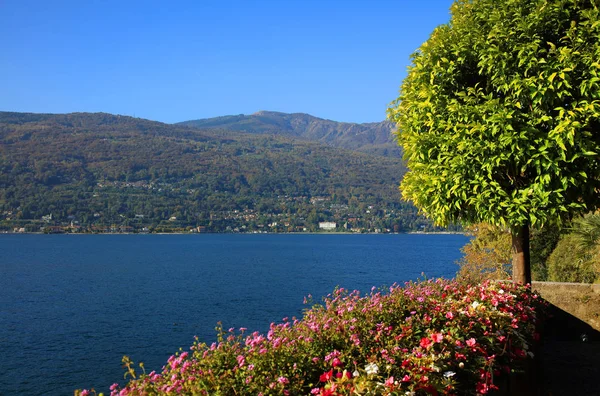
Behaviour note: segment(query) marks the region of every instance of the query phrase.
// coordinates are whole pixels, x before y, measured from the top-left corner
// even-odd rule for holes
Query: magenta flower
[[[332,366],[334,367],[338,367],[343,366],[343,364],[341,360],[337,357],[335,357],[332,361]]]
[[[282,384],[288,384],[289,382],[289,381],[286,377],[280,376],[277,381]]]

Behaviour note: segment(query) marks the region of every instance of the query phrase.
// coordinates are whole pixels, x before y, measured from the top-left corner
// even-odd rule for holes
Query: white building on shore
[[[337,226],[338,225],[334,222],[319,222],[319,228],[325,230],[335,230]]]

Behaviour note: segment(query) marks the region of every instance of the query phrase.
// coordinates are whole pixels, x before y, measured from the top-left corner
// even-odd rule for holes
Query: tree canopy
[[[398,140],[403,147],[409,170],[401,184],[403,197],[411,201],[438,224],[453,222],[473,223],[483,221],[511,229],[514,236],[528,246],[528,227],[560,222],[576,213],[592,210],[599,205],[600,179],[600,31],[599,0],[457,0],[451,8],[451,22],[435,29],[429,39],[414,53],[407,77],[403,81],[399,96],[388,111],[388,117],[399,125]]]

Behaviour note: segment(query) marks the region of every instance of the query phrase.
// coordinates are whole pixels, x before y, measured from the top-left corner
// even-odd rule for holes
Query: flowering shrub
[[[284,318],[281,324],[272,324],[267,334],[255,332],[248,335],[245,328],[224,330],[219,328],[218,341],[210,346],[196,341],[189,351],[178,353],[170,357],[162,372],[137,375],[130,360],[125,357],[124,362],[132,379],[122,387],[116,384],[111,387],[111,395],[172,394],[226,395],[381,395],[460,394],[485,394],[497,388],[498,378],[502,373],[509,373],[515,362],[531,357],[530,347],[536,335],[537,308],[541,299],[526,287],[509,283],[486,282],[479,285],[466,285],[453,280],[439,279],[390,287],[385,293],[374,289],[366,296],[339,288],[326,298],[323,305],[316,305],[306,311],[302,320]],[[75,392],[85,396],[89,390]]]

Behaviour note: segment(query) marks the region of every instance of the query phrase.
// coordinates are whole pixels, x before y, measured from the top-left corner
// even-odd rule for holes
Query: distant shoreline
[[[209,232],[200,233],[184,232],[172,232],[174,233],[160,232],[153,233],[147,232],[145,233],[141,232],[137,233],[133,232],[109,233],[54,233],[32,232],[0,232],[0,235],[466,235],[466,232],[452,231],[430,232],[418,232],[412,231],[410,232],[388,233],[365,232],[361,233],[347,232],[255,232],[237,233],[217,232],[213,233]]]

